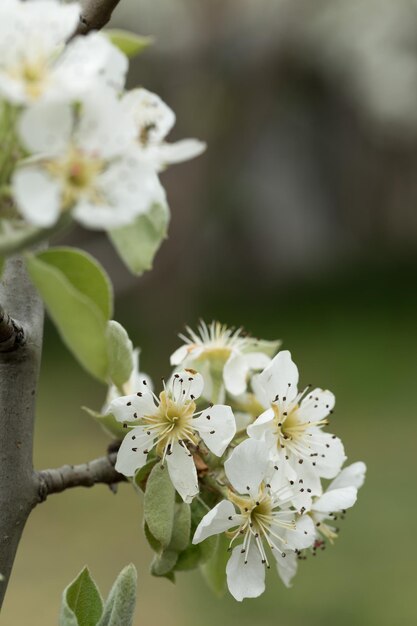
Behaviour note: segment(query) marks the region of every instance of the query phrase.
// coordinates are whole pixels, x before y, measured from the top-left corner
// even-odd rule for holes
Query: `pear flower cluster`
[[[171,144],[166,142],[166,137],[175,123],[175,114],[159,97],[143,88],[125,91],[128,59],[105,34],[96,32],[72,38],[77,26],[81,9],[78,3],[62,3],[57,0],[38,0],[34,2],[19,0],[3,0],[0,4],[0,133],[5,157],[0,172],[0,186],[3,191],[10,188],[12,202],[24,222],[39,228],[52,228],[64,214],[70,214],[75,221],[90,229],[109,230],[125,226],[133,222],[137,216],[148,212],[152,206],[167,201],[158,174],[165,166],[198,156],[205,148],[204,143],[191,139]]]
[[[184,343],[172,354],[173,375],[157,397],[147,377],[136,377],[134,391],[129,383],[130,394],[112,399],[107,411],[128,429],[118,452],[116,469],[130,478],[152,458],[160,459],[162,466],[166,466],[173,485],[184,502],[192,505],[197,495],[200,502],[210,502],[210,510],[200,518],[191,541],[196,545],[215,535],[223,534],[227,537],[230,554],[226,568],[227,585],[235,600],[259,596],[264,591],[266,570],[274,564],[284,584],[290,586],[300,561],[335,541],[338,533],[338,522],[356,502],[358,490],[364,482],[366,467],[361,461],[345,466],[346,457],[341,439],[326,430],[335,402],[334,394],[327,390],[309,387],[299,389],[299,373],[289,351],[283,350],[273,355],[281,343],[256,340],[238,331],[214,322],[208,326],[201,322],[198,332],[187,328],[187,334],[180,336]],[[236,428],[236,415],[245,413],[245,427]],[[199,470],[204,459],[204,472]],[[217,501],[213,503],[213,490]]]

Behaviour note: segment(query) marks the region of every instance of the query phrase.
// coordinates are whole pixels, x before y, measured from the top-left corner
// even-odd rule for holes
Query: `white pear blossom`
[[[303,493],[298,496],[296,505],[303,503],[305,510],[310,508],[312,496],[322,494],[320,478],[334,478],[338,473],[346,458],[341,440],[334,435],[322,431],[322,427],[328,424],[328,415],[332,412],[335,402],[335,397],[330,391],[319,389],[312,390],[308,387],[303,392],[298,392],[298,370],[288,351],[280,351],[264,371],[252,378],[252,385],[259,402],[267,409],[246,429],[250,437],[264,440],[268,443],[271,457],[277,470],[274,476],[274,485],[285,484],[287,480],[303,485]]]
[[[171,365],[193,366],[204,374],[206,382],[205,397],[210,399],[216,383],[220,377],[220,390],[216,390],[219,398],[224,398],[225,390],[235,397],[245,393],[248,377],[251,372],[265,368],[272,361],[268,355],[260,350],[260,345],[265,343],[244,334],[241,328],[236,329],[230,328],[218,322],[213,321],[209,326],[201,322],[197,333],[188,327],[186,328],[188,335],[178,335],[185,343],[171,355]]]
[[[131,395],[135,393],[137,389],[141,387],[143,381],[146,381],[146,384],[151,391],[153,390],[153,385],[150,377],[140,370],[140,348],[133,349],[132,357],[133,361],[133,366],[131,374],[128,380],[124,384],[121,390],[123,391],[124,395]],[[109,387],[107,397],[103,409],[103,413],[109,413],[109,406],[113,400],[115,400],[120,397],[120,393],[118,387],[112,383]]]
[[[74,32],[79,20],[80,7],[78,3],[64,4],[55,0],[38,0],[34,2],[26,2],[22,0],[2,0],[0,4],[0,94],[5,99],[16,104],[29,104],[42,99],[59,99],[66,98],[73,101],[82,94],[94,88],[95,84],[105,84],[119,90],[123,87],[128,66],[127,58],[101,33],[92,33],[85,37],[76,37],[65,47],[65,42]]]
[[[13,194],[19,211],[28,223],[41,227],[49,227],[56,223],[62,213],[69,211],[75,220],[89,228],[106,230],[131,223],[138,214],[146,212],[154,202],[163,202],[165,197],[164,191],[154,170],[143,158],[133,142],[136,131],[133,121],[125,112],[114,92],[107,88],[101,88],[84,97],[77,108],[67,102],[43,102],[35,104],[22,114],[19,124],[19,131],[23,144],[34,155],[15,170],[12,181]]]
[[[356,462],[343,469],[327,488],[323,495],[313,498],[311,509],[309,513],[315,524],[318,540],[320,535],[332,543],[337,536],[337,528],[330,526],[327,522],[329,519],[332,524],[337,520],[339,515],[343,518],[346,509],[351,508],[356,502],[358,489],[363,485],[365,479],[366,469],[366,465],[362,462]]]
[[[138,88],[130,91],[123,96],[123,103],[127,111],[134,116],[137,127],[137,140],[145,158],[159,171],[163,170],[168,165],[188,160],[200,155],[206,148],[206,144],[195,139],[187,139],[168,144],[165,139],[175,123],[175,113],[162,100],[158,95],[143,88]]]
[[[197,446],[201,438],[209,450],[217,456],[221,456],[236,433],[235,420],[231,408],[223,405],[213,405],[204,411],[196,412],[196,401],[202,394],[204,383],[202,376],[193,370],[184,370],[174,374],[171,380],[158,397],[150,390],[146,380],[142,380],[135,394],[121,397],[111,402],[109,410],[119,422],[135,424],[124,438],[117,456],[116,469],[125,476],[133,476],[137,470],[146,463],[148,454],[154,447],[157,454],[167,466],[172,483],[185,502],[190,502],[199,491],[196,469],[190,447]]]
[[[264,442],[248,439],[236,447],[224,465],[226,475],[233,489],[228,493],[228,498],[218,503],[201,521],[195,533],[192,543],[196,544],[213,535],[226,532],[231,539],[229,549],[233,550],[226,568],[228,588],[238,602],[248,597],[256,597],[263,593],[265,586],[265,567],[269,568],[268,549],[274,555],[279,573],[291,569],[296,555],[295,551],[309,547],[314,540],[315,534],[314,524],[308,515],[299,515],[289,506],[294,497],[294,488],[284,487],[275,491],[269,481],[271,466],[268,456],[268,450]],[[290,565],[285,565],[287,558]],[[241,539],[238,545],[233,544]]]

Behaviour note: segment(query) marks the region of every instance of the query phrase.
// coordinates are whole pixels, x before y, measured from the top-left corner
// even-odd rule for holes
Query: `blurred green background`
[[[292,588],[287,591],[272,571],[264,597],[239,604],[230,598],[213,598],[197,571],[179,575],[177,585],[148,575],[151,554],[141,530],[141,500],[128,485],[121,485],[116,496],[103,486],[52,496],[34,511],[25,530],[2,615],[3,626],[47,626],[56,624],[62,590],[86,563],[105,593],[124,564],[133,561],[140,575],[136,625],[211,626],[217,622],[233,626],[331,626],[414,626],[417,622],[415,562],[417,558],[415,535],[417,508],[415,493],[417,424],[413,391],[417,372],[417,186],[417,56],[410,44],[417,36],[416,6],[409,1],[335,0],[321,2],[250,0],[164,0],[157,3],[123,0],[113,24],[156,36],[157,45],[132,64],[131,85],[140,83],[161,94],[177,113],[178,123],[172,137],[195,136],[208,141],[207,155],[163,174],[172,210],[170,237],[157,256],[154,271],[137,280],[128,275],[102,235],[78,230],[65,241],[86,248],[101,260],[117,285],[116,316],[142,349],[141,367],[156,380],[169,372],[169,355],[179,344],[175,334],[202,318],[243,326],[253,334],[268,339],[281,338],[299,366],[302,382],[330,388],[338,399],[330,430],[342,437],[350,461],[365,460],[369,472],[356,506],[348,513],[335,546],[301,564]],[[80,409],[81,404],[100,409],[106,390],[86,376],[65,350],[51,325],[47,323],[39,396],[35,457],[36,468],[82,462],[103,454],[109,440]]]

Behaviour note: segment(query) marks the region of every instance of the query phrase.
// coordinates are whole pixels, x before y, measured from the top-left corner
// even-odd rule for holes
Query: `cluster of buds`
[[[273,355],[280,343],[255,340],[242,333],[213,322],[209,327],[202,323],[198,333],[189,330],[183,345],[170,357],[175,370],[157,397],[148,378],[136,376],[136,387],[130,394],[112,399],[107,411],[128,430],[118,452],[116,470],[132,478],[152,458],[167,468],[172,483],[184,503],[191,503],[197,495],[212,508],[201,518],[192,538],[193,545],[224,532],[229,539],[230,556],[226,569],[228,589],[237,600],[259,596],[265,589],[265,569],[271,567],[271,557],[285,585],[289,586],[297,570],[298,561],[304,559],[306,549],[314,553],[327,542],[333,543],[338,531],[334,524],[356,501],[358,488],[363,484],[366,469],[362,461],[343,467],[346,460],[343,444],[338,437],[324,430],[335,405],[334,395],[330,391],[309,387],[298,391],[298,370],[288,351],[283,350]],[[203,461],[204,471],[198,472]]]

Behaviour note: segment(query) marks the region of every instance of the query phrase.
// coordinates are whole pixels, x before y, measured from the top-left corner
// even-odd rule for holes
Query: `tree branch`
[[[0,607],[4,597],[18,544],[27,518],[38,499],[35,483],[33,479],[32,457],[36,391],[42,344],[43,316],[43,307],[41,301],[27,275],[21,258],[12,258],[7,262],[3,278],[0,284],[0,301],[4,307],[1,325],[1,332],[9,351],[0,352],[0,572],[5,578],[0,584]],[[21,340],[24,335],[25,341]]]
[[[22,327],[14,320],[10,316],[0,304],[0,352],[10,352],[16,349],[24,343],[24,333]]]
[[[44,501],[48,495],[61,492],[67,489],[80,486],[85,487],[91,487],[97,484],[107,484],[111,488],[118,483],[128,480],[116,471],[114,467],[116,460],[116,453],[112,453],[107,456],[99,458],[84,464],[76,465],[65,465],[59,468],[42,470],[36,474],[38,485],[38,496],[40,502]]]
[[[109,21],[114,10],[121,0],[81,0],[82,10],[79,25],[74,35],[84,35],[93,30],[99,30],[105,26]]]

